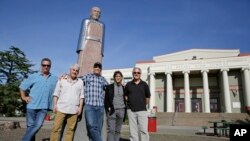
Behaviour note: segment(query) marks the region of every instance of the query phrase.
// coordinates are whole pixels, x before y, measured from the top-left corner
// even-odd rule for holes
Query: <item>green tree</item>
[[[19,94],[19,90],[18,86],[16,86],[11,84],[8,84],[4,85],[0,85],[0,113],[1,113],[8,117],[11,116],[18,116],[16,112],[20,112],[19,116],[22,116],[24,113],[25,108],[25,104],[21,101]]]
[[[21,100],[20,101],[19,90],[18,86],[19,87],[20,83],[23,79],[27,77],[28,74],[33,72],[31,69],[32,66],[34,66],[26,57],[25,53],[18,48],[13,46],[11,46],[9,50],[5,51],[0,51],[0,113],[4,114],[7,116],[15,116],[16,111],[24,111],[24,106]]]
[[[32,72],[31,67],[34,66],[26,57],[26,56],[23,51],[22,51],[18,48],[13,46],[9,48],[11,49],[10,50],[4,51],[0,51],[0,78],[1,82],[7,84],[18,83],[30,73]]]

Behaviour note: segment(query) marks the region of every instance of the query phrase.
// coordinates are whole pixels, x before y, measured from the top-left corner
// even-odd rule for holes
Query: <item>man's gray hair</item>
[[[72,65],[70,68],[74,68],[76,70],[80,70],[80,66],[77,64]]]
[[[132,74],[137,68],[142,74],[141,68],[137,67],[134,67],[132,71]]]

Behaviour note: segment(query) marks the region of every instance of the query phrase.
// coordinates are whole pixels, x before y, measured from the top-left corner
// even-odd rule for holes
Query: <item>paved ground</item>
[[[157,128],[157,132],[151,133],[150,134],[150,140],[153,141],[205,141],[229,141],[229,138],[212,136],[203,135],[199,135],[195,134],[198,132],[202,132],[202,131],[201,127],[197,127],[177,126],[158,126]],[[19,121],[21,125],[21,128],[16,129],[8,131],[5,131],[1,130],[0,133],[0,141],[16,141],[20,140],[25,131],[25,122],[24,118],[1,118],[0,116],[0,124],[5,122],[12,121]],[[36,138],[37,141],[49,141],[49,138],[52,125],[53,121],[45,121],[44,125],[37,135]],[[122,129],[122,137],[121,141],[129,141],[129,137],[128,126],[124,125]],[[206,131],[209,132],[213,132],[210,130]]]

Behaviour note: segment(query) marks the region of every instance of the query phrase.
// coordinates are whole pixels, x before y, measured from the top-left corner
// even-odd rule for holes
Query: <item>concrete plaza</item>
[[[192,126],[168,126],[158,125],[157,128],[157,132],[154,132],[150,133],[150,140],[153,141],[201,141],[199,140],[206,141],[227,141],[230,139],[229,138],[213,136],[201,135],[196,134],[199,132],[203,132],[204,131],[200,128],[202,127]],[[0,117],[0,124],[2,124],[9,121],[17,121],[21,124],[21,128],[10,130],[0,130],[0,141],[16,141],[20,140],[25,131],[26,126],[25,119],[26,118],[8,118]],[[36,140],[39,141],[49,141],[50,132],[53,124],[53,121],[45,121],[43,126],[41,130],[37,133]],[[123,125],[122,130],[121,141],[129,141],[129,132],[128,125]],[[212,129],[208,129],[206,133],[212,133]]]

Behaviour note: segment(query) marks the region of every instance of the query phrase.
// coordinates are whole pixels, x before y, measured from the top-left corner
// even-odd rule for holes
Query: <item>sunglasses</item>
[[[42,67],[51,67],[51,65],[43,64],[42,63]]]
[[[133,72],[133,74],[141,74],[141,72]]]

